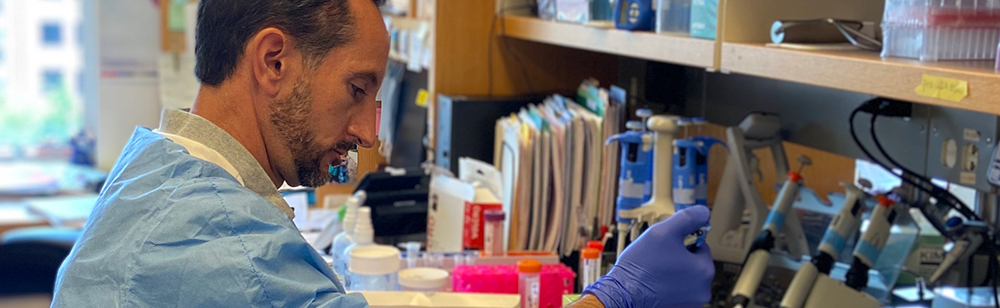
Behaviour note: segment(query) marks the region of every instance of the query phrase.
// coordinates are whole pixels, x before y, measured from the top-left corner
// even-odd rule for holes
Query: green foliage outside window
[[[61,84],[53,90],[46,93],[44,100],[35,104],[9,101],[7,97],[0,95],[0,146],[28,147],[42,145],[66,145],[69,139],[83,128],[83,116],[79,101],[73,98],[65,84]]]

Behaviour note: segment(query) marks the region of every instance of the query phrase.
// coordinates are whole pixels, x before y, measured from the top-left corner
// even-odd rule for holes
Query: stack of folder
[[[613,226],[620,151],[617,144],[605,147],[605,140],[621,131],[625,110],[623,101],[609,100],[608,90],[598,88],[595,82],[585,81],[580,87],[576,101],[557,95],[551,96],[541,103],[524,108],[517,113],[496,121],[496,140],[494,163],[503,174],[503,191],[502,201],[509,218],[506,225],[508,249],[514,251],[527,250],[557,252],[567,256],[589,241],[603,238],[602,228]]]

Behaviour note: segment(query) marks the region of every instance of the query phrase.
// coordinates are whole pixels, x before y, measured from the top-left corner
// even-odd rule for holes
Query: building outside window
[[[58,22],[49,21],[42,24],[42,37],[43,45],[50,46],[57,46],[61,44],[62,40],[61,28]]]
[[[83,129],[84,105],[81,85],[83,68],[83,51],[81,31],[69,31],[82,23],[82,0],[63,0],[57,1],[35,0],[22,0],[12,1],[0,0],[0,133],[0,158],[45,156],[52,152],[38,149],[68,149],[68,141]],[[54,151],[61,154],[68,151]]]

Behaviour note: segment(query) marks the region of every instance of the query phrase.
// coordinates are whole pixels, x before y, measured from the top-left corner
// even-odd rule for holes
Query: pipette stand
[[[738,126],[726,128],[727,142],[730,155],[716,196],[711,219],[711,229],[705,240],[712,249],[714,260],[724,262],[742,264],[755,237],[760,233],[769,210],[753,182],[753,175],[760,172],[757,168],[758,162],[752,151],[762,148],[770,148],[773,157],[777,182],[786,181],[789,166],[780,135],[780,122],[777,116],[768,114],[755,113],[748,115]],[[788,215],[784,232],[788,247],[790,255],[796,257],[809,254],[808,245],[804,239],[801,223],[796,215]],[[749,224],[744,227],[743,222],[744,211],[749,217]]]
[[[673,149],[674,138],[678,130],[677,119],[666,116],[651,116],[647,122],[647,128],[654,134],[653,141],[654,146],[653,153],[653,168],[652,185],[653,191],[650,199],[641,206],[635,209],[619,211],[619,217],[635,220],[636,224],[647,223],[652,224],[666,219],[673,215],[676,210],[672,198],[672,189],[671,185]],[[633,237],[637,236],[633,232]]]

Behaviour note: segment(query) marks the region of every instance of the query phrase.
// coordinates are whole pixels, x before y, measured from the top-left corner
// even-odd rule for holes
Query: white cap
[[[370,245],[368,246],[359,246],[350,250],[350,260],[348,270],[353,273],[364,275],[385,275],[394,273],[398,271],[400,267],[400,253],[398,249],[392,246],[380,245]]]
[[[408,255],[408,257],[417,257],[419,254],[421,247],[419,242],[411,242],[413,241],[404,243],[404,246]]]
[[[367,198],[367,195],[366,191],[362,190],[357,190],[352,196],[352,197],[357,199],[358,205],[364,204]]]
[[[374,233],[371,216],[371,208],[366,206],[360,208],[358,211],[357,221],[355,225],[354,234],[354,238],[357,244],[369,244],[373,242],[374,238]]]
[[[443,269],[420,267],[422,268],[413,268],[401,270],[398,276],[398,281],[400,285],[408,289],[425,290],[439,290],[445,287],[449,281],[449,273]]]
[[[364,201],[365,195],[364,191],[360,191],[349,198],[347,204],[347,209],[344,217],[343,224],[343,230],[348,234],[353,234],[355,230],[355,227],[357,220],[358,211],[360,206]],[[358,197],[360,192],[360,198]]]

